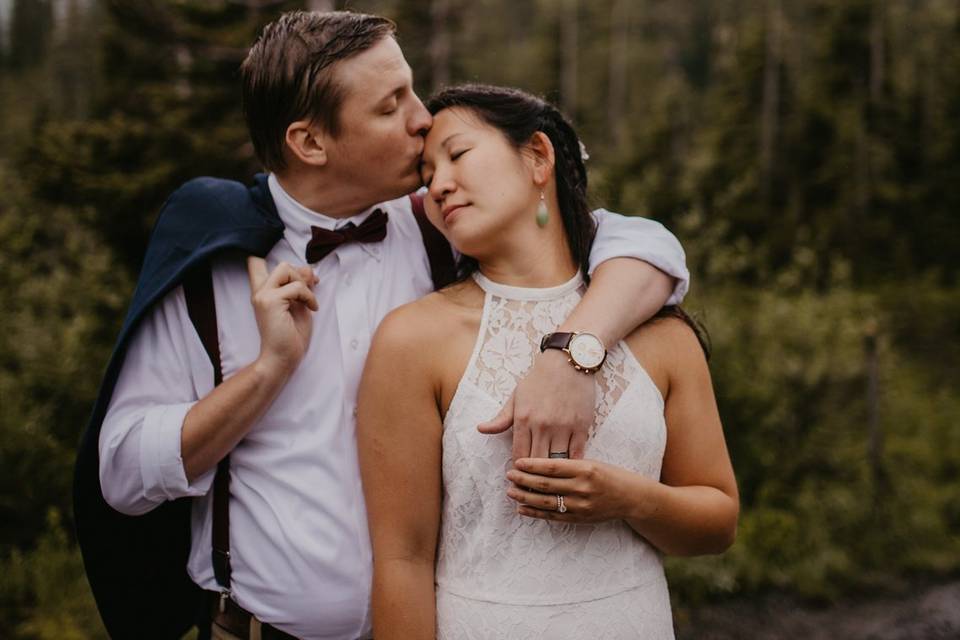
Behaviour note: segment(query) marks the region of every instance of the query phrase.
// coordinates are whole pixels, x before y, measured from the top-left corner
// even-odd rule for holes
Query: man
[[[394,38],[394,24],[382,18],[357,14],[294,12],[267,26],[242,66],[245,111],[255,151],[270,174],[249,190],[223,181],[191,181],[171,197],[158,221],[138,288],[78,458],[76,500],[78,531],[90,580],[108,631],[115,637],[176,637],[207,613],[200,633],[223,637],[357,638],[369,636],[370,550],[354,440],[355,396],[370,338],[385,313],[432,290],[430,264],[407,194],[420,186],[418,161],[430,117],[413,91],[411,72]],[[687,288],[680,245],[657,224],[602,213],[591,264],[597,267],[590,290],[559,331],[588,330],[609,345]],[[516,454],[546,456],[552,451],[581,455],[593,409],[593,379],[573,369],[564,353],[544,352],[508,407],[484,430],[498,433],[513,424]],[[198,336],[182,283],[199,263],[210,262],[217,354]],[[225,513],[215,516],[214,470],[229,454],[229,501]],[[229,551],[211,550],[211,539],[226,521]],[[246,262],[230,249],[266,257]],[[638,259],[655,262],[679,282]],[[212,361],[222,365],[222,385],[218,381]],[[330,237],[356,241],[329,244]]]

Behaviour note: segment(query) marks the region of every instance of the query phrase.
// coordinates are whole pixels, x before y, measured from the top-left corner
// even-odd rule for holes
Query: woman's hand
[[[528,517],[572,523],[594,523],[620,519],[636,518],[652,509],[651,493],[660,483],[620,467],[594,460],[524,458],[517,461],[514,468],[507,472],[507,478],[513,483],[506,494],[519,504],[518,513]],[[562,497],[565,511],[561,514],[559,497]]]

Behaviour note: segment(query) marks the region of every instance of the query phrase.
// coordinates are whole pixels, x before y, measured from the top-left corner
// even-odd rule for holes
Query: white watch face
[[[603,362],[605,355],[605,350],[601,341],[594,335],[587,333],[582,333],[573,337],[570,342],[568,348],[571,356],[575,363],[585,368],[593,368],[598,366]]]

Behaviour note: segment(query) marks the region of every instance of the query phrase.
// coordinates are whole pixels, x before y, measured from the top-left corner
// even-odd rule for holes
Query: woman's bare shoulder
[[[379,325],[374,341],[374,348],[422,352],[427,345],[434,346],[441,340],[459,330],[482,311],[483,297],[474,283],[470,281],[451,285],[443,289],[401,306],[390,312]]]
[[[627,345],[641,364],[655,380],[662,393],[669,390],[670,380],[676,380],[679,375],[689,375],[693,370],[706,367],[706,356],[695,331],[687,322],[677,316],[653,317],[630,333],[625,340]]]

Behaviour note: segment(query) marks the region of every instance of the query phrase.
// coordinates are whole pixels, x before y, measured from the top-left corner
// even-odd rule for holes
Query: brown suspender
[[[223,381],[212,274],[209,262],[204,261],[189,272],[182,281],[188,314],[195,329],[213,366],[215,387]],[[229,528],[230,459],[229,453],[218,463],[213,485],[212,541],[212,562],[216,581],[221,588],[221,612],[230,596],[231,573]],[[453,281],[455,272],[452,251],[444,236],[432,226],[426,218],[422,197],[411,193],[410,198],[413,211],[419,227],[428,256],[434,286],[438,289]]]
[[[222,382],[222,373],[215,302],[210,264],[205,260],[184,277],[183,286],[188,314],[199,336],[213,367],[215,387]],[[230,462],[228,453],[218,464],[213,484],[212,551],[212,562],[216,581],[221,588],[221,611],[230,593],[231,575],[229,529],[229,504]]]

